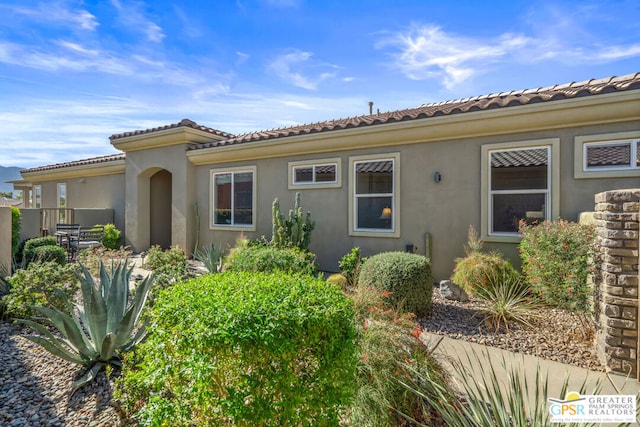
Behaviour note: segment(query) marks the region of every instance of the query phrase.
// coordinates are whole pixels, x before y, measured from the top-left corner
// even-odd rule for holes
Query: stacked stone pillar
[[[597,340],[597,350],[604,364],[613,371],[638,379],[638,279],[640,200],[640,189],[630,189],[603,192],[595,195],[595,210],[594,217],[598,233],[598,251],[595,262],[594,283],[596,290],[596,299],[599,328]]]

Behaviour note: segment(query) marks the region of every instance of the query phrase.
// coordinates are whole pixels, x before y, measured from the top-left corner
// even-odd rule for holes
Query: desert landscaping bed
[[[114,426],[122,424],[117,410],[112,403],[113,378],[108,378],[102,371],[96,380],[69,397],[72,381],[80,371],[76,365],[53,356],[37,345],[21,337],[21,334],[29,333],[28,329],[9,323],[0,323],[0,352],[3,356],[3,362],[0,366],[0,425],[15,426]],[[473,298],[465,303],[444,299],[436,288],[433,295],[433,315],[419,322],[425,331],[539,357],[598,371],[604,370],[596,355],[592,344],[580,338],[581,329],[575,317],[561,310],[545,308],[544,316],[535,322],[534,328],[514,325],[509,332],[491,333],[485,328],[481,316],[483,302]]]
[[[482,321],[482,311],[485,305],[481,300],[472,298],[466,303],[443,298],[438,290],[434,288],[433,299],[433,312],[431,317],[420,320],[421,327],[428,332],[520,353],[537,356],[544,359],[565,363],[596,371],[606,371],[598,358],[593,343],[582,338],[582,327],[577,317],[559,309],[545,307],[540,317],[532,320],[532,327],[521,325],[513,325],[508,332],[489,332]]]

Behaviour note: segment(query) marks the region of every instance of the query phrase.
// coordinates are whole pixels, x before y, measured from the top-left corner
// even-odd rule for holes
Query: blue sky
[[[382,111],[409,108],[423,103],[640,72],[640,4],[637,0],[605,1],[410,1],[212,0],[208,1],[130,0],[79,1],[75,0],[0,0],[0,165],[30,167],[115,153],[107,138],[112,134],[176,123],[185,118],[234,134],[369,113],[368,101]]]

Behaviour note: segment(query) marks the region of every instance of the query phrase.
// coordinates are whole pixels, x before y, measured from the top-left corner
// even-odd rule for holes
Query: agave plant
[[[216,248],[213,243],[211,246],[203,248],[202,250],[197,250],[194,255],[197,260],[203,263],[206,269],[211,273],[215,274],[221,271],[222,263],[222,254],[220,250]]]
[[[32,327],[45,336],[24,336],[28,339],[38,344],[56,356],[88,368],[87,372],[80,378],[74,382],[72,393],[82,386],[93,380],[99,371],[108,364],[120,365],[121,353],[129,351],[147,335],[144,325],[137,327],[153,279],[151,275],[138,284],[135,294],[132,299],[129,290],[129,282],[133,267],[129,268],[126,261],[110,265],[112,266],[109,272],[100,261],[99,284],[95,283],[94,279],[86,267],[82,264],[79,278],[81,283],[82,303],[74,306],[67,300],[70,315],[55,308],[39,307],[32,307],[45,316],[44,321],[53,326],[62,334],[63,338],[56,337],[43,325],[31,320],[20,320],[20,322]]]

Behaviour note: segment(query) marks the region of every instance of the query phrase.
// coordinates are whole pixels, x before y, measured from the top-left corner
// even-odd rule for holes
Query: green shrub
[[[64,301],[72,298],[78,289],[77,266],[73,264],[63,265],[53,262],[34,262],[29,264],[26,270],[21,269],[16,271],[13,276],[9,277],[10,290],[4,300],[7,307],[7,315],[16,318],[29,318],[35,314],[31,307],[35,305],[56,308],[63,311],[68,311]]]
[[[12,232],[11,236],[12,248],[12,256],[15,256],[17,254],[20,242],[21,221],[22,217],[20,209],[14,206],[11,206],[11,210],[12,226],[11,228]]]
[[[67,257],[67,253],[62,247],[55,245],[47,245],[45,246],[40,246],[33,248],[33,261],[42,262],[47,262],[51,261],[62,265],[66,264]]]
[[[35,254],[35,248],[43,246],[57,246],[57,241],[56,237],[52,236],[47,236],[45,237],[33,238],[26,241],[24,246],[23,253],[25,259],[27,263],[31,262],[36,259]]]
[[[116,229],[115,224],[109,223],[104,225],[104,231],[103,236],[102,243],[106,248],[115,250],[120,247],[121,238],[121,234],[120,230]]]
[[[521,224],[522,240],[520,244],[520,252],[522,260],[522,270],[533,291],[545,302],[551,305],[573,311],[588,313],[591,309],[591,296],[593,291],[587,283],[587,279],[595,252],[596,231],[593,226],[559,220],[555,222],[546,221],[536,226]]]
[[[285,219],[284,215],[280,212],[280,206],[277,198],[273,201],[272,208],[272,237],[271,244],[278,248],[285,248],[296,247],[305,250],[309,249],[311,238],[311,233],[315,227],[315,222],[311,220],[311,212],[304,213],[300,203],[300,192],[295,193],[295,202],[294,209],[289,211],[288,218]]]
[[[366,261],[366,258],[362,258],[359,247],[353,247],[350,252],[344,255],[341,259],[339,263],[339,267],[342,274],[347,280],[348,287],[355,287],[357,284],[361,266],[364,261]]]
[[[145,266],[152,269],[154,273],[154,285],[149,296],[149,306],[154,304],[160,290],[164,289],[178,283],[186,281],[192,277],[189,271],[187,255],[185,251],[176,245],[164,250],[158,245],[153,245],[147,252],[145,260]]]
[[[372,287],[382,291],[390,292],[389,302],[395,307],[402,304],[405,310],[415,313],[419,318],[431,314],[431,306],[433,285],[430,262],[424,256],[403,252],[385,252],[370,257],[362,266],[360,272],[358,286]]]
[[[188,260],[186,253],[183,249],[176,245],[171,246],[169,249],[163,249],[158,245],[153,245],[146,253],[144,265],[149,268],[154,270],[169,264],[182,265],[186,265]]]
[[[281,249],[271,246],[249,246],[238,247],[233,250],[227,259],[225,265],[225,271],[245,271],[268,272],[281,271],[283,272],[315,275],[317,270],[315,264],[315,255],[297,248],[291,248]]]
[[[317,278],[279,273],[227,273],[202,276],[162,292],[151,312],[150,334],[148,340],[139,347],[137,365],[125,363],[117,394],[123,408],[138,417],[143,425],[239,425],[243,426],[318,425],[336,426],[342,410],[352,398],[356,357],[354,340],[356,335],[351,304],[339,289]]]

